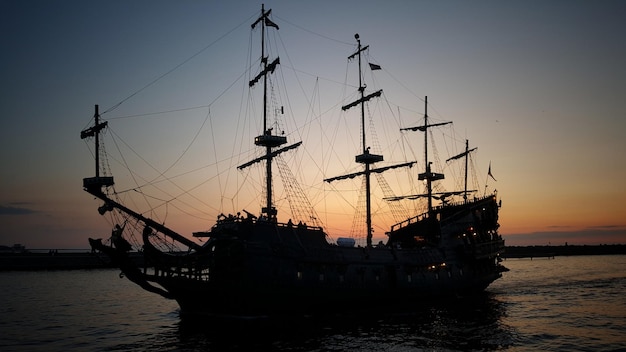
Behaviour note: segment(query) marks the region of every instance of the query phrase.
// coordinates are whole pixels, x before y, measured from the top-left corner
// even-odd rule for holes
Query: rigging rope
[[[282,22],[286,23],[299,29],[312,34],[328,40],[329,40],[342,44],[353,47],[355,45],[354,44],[350,42],[346,42],[326,36],[307,29],[278,16],[275,17],[280,20]]]
[[[287,198],[291,209],[293,220],[305,222],[313,223],[313,226],[322,227],[321,221],[311,204],[303,190],[289,168],[282,156],[280,156],[274,159],[277,163],[283,186],[287,194]]]
[[[408,218],[409,218],[409,214],[401,202],[384,202],[389,206],[393,218],[395,223],[398,223]],[[391,188],[387,182],[383,174],[379,173],[375,173],[378,183],[382,190],[384,198],[394,197],[395,195]]]
[[[361,189],[358,194],[357,206],[356,205],[351,228],[350,237],[355,239],[361,245],[365,245],[366,233],[367,235],[366,215],[364,211],[366,207],[366,191],[365,193],[366,185],[366,178],[362,176]]]
[[[231,33],[243,25],[249,22],[250,18],[256,15],[252,15],[238,25],[233,28],[197,52],[190,57],[185,60],[177,65],[173,68],[159,76],[155,79],[143,87],[128,96],[116,104],[106,110],[102,113],[103,115],[108,113],[114,110],[124,103],[138,94],[156,83],[165,77],[178,69],[193,59],[198,56],[209,48],[217,43],[226,37]]]

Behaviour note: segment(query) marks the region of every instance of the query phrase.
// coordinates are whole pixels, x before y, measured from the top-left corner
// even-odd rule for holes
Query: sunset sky
[[[343,192],[360,181],[327,185],[321,179],[359,170],[353,161],[360,145],[335,131],[354,126],[340,108],[356,96],[355,65],[346,59],[356,49],[354,34],[359,33],[363,45],[371,45],[365,59],[384,68],[365,75],[368,90],[383,89],[385,101],[375,109],[390,109],[396,115],[376,129],[387,162],[396,159],[397,150],[385,148],[388,142],[406,145],[395,125],[417,125],[424,114],[424,96],[428,96],[430,116],[436,121],[452,121],[460,147],[466,138],[479,149],[474,161],[482,188],[490,162],[495,179],[487,184],[502,200],[500,231],[508,245],[545,244],[626,244],[626,1],[268,1],[264,7],[272,10],[272,20],[280,26],[277,48],[285,48],[289,56],[281,56],[281,69],[296,72],[299,78],[280,92],[290,98],[285,126],[291,142],[303,141],[313,152],[295,151],[289,162],[320,155],[324,161],[312,172],[313,163],[300,161],[305,185]],[[145,162],[147,178],[179,174],[183,188],[167,193],[188,197],[187,190],[199,190],[201,199],[188,198],[198,213],[179,214],[172,203],[157,210],[173,228],[185,235],[210,227],[219,211],[244,208],[257,214],[261,205],[210,189],[199,180],[187,180],[179,173],[202,167],[201,176],[228,187],[235,180],[221,175],[255,156],[251,138],[261,132],[252,125],[235,132],[242,110],[259,108],[259,103],[239,104],[248,78],[236,81],[259,56],[259,32],[250,33],[250,24],[260,15],[260,1],[62,1],[0,0],[0,162],[0,245],[20,243],[30,248],[88,248],[87,237],[108,237],[112,226],[95,211],[101,203],[82,190],[82,178],[94,175],[90,145],[80,139],[80,131],[91,125],[94,105],[98,104],[116,142],[107,151],[132,150],[132,157],[110,161],[120,190],[134,188],[123,183],[130,175],[114,165]],[[337,206],[347,212],[325,219],[342,222],[329,225],[329,231],[347,231],[352,222],[349,206]],[[331,158],[324,141],[331,136],[347,144]],[[319,214],[329,209],[329,200],[311,199]],[[422,134],[412,136],[417,157],[422,158]],[[234,146],[231,131],[247,144]],[[224,164],[225,154],[241,154]],[[437,151],[445,162],[447,149],[442,147]],[[407,191],[401,183],[394,191]]]

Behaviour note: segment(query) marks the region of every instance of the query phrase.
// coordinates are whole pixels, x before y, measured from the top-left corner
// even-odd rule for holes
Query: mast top
[[[102,187],[114,186],[114,181],[113,177],[100,177],[100,146],[99,135],[102,130],[107,127],[108,121],[100,122],[99,105],[95,104],[94,121],[94,126],[93,126],[81,131],[81,139],[85,139],[91,137],[95,137],[95,177],[83,178],[83,187],[90,192],[102,193]]]

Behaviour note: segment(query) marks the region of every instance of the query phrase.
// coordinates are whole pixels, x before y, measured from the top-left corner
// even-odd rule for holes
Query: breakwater
[[[67,253],[52,250],[42,253],[34,253],[30,252],[20,253],[4,253],[0,254],[0,270],[7,271],[12,270],[17,271],[40,270],[62,270],[93,269],[110,268],[114,267],[105,255],[98,253],[93,253],[89,251],[73,253]],[[141,253],[129,253],[130,257],[140,265],[144,262]]]

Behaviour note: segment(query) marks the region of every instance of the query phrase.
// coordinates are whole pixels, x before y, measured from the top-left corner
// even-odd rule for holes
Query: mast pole
[[[100,192],[102,186],[112,186],[114,183],[113,177],[100,177],[100,158],[99,135],[100,131],[108,125],[108,122],[100,122],[99,105],[95,105],[94,119],[95,121],[93,126],[81,131],[81,139],[85,139],[91,137],[95,137],[95,176],[86,178],[83,179],[83,185],[85,189],[91,191],[92,190]]]
[[[431,163],[428,158],[428,128],[433,127],[440,126],[449,124],[450,122],[434,123],[436,124],[429,125],[428,120],[428,114],[427,110],[428,104],[428,98],[426,95],[424,100],[425,104],[424,124],[421,126],[406,128],[401,128],[401,131],[406,130],[418,131],[424,132],[424,150],[425,168],[425,172],[418,175],[418,180],[422,181],[426,179],[427,191],[425,195],[428,199],[428,211],[429,215],[432,215],[433,208],[432,203],[433,192],[432,191],[432,181],[442,180],[446,177],[441,173],[435,173],[431,171]]]
[[[263,100],[263,128],[264,134],[267,130],[267,75],[264,75]],[[267,67],[267,59],[265,56],[265,22],[263,19],[261,22],[261,60],[263,64],[263,71],[266,71]],[[263,18],[265,15],[264,4],[262,4],[262,8],[261,15]]]
[[[365,123],[364,104],[365,106],[364,96],[364,92],[365,88],[362,83],[362,71],[361,48],[361,44],[359,34],[354,34],[358,44],[358,48],[357,50],[358,54],[359,82],[359,87],[361,107],[361,116],[362,136],[362,140],[363,154],[366,150],[366,142]]]
[[[266,214],[268,218],[275,219],[277,214],[276,210],[272,205],[272,161],[273,157],[286,150],[291,148],[283,149],[272,152],[272,148],[278,147],[288,142],[285,136],[272,135],[272,128],[268,126],[268,106],[267,92],[268,80],[267,75],[273,73],[276,67],[280,62],[279,58],[268,64],[268,57],[265,56],[265,32],[267,27],[275,27],[278,31],[278,26],[267,17],[271,14],[271,9],[266,12],[262,3],[261,15],[252,25],[253,30],[260,21],[261,25],[261,54],[262,70],[256,77],[249,82],[249,86],[252,87],[263,78],[263,133],[255,138],[255,145],[265,148],[265,154],[262,158],[258,158],[253,162],[239,166],[240,169],[248,166],[255,162],[262,160],[266,160],[266,177],[265,184],[266,196],[265,205],[260,212]]]
[[[359,80],[359,86],[361,105],[362,146],[363,150],[363,155],[369,154],[366,144],[365,119],[365,105],[364,92],[365,88],[362,82],[362,64],[361,53],[362,49],[360,40],[358,34],[355,34],[355,39],[357,40],[358,46],[357,50],[358,54]],[[366,241],[367,247],[372,247],[372,239],[373,235],[372,230],[371,203],[371,175],[370,164],[368,161],[365,165],[366,200],[366,220],[367,234]]]
[[[268,219],[274,213],[271,211],[272,207],[272,159],[270,155],[272,149],[271,145],[266,145],[266,208]],[[267,74],[264,75],[263,98],[263,133],[268,135],[272,133],[267,126]],[[261,32],[262,36],[261,45],[261,58],[263,65],[263,71],[267,73],[267,62],[268,60],[265,56],[265,20],[261,20]],[[262,11],[261,16],[265,18],[266,14],[264,8],[264,4],[262,4]]]
[[[99,179],[99,133],[95,133],[95,177]],[[95,123],[94,127],[99,125],[99,106],[97,103],[95,106],[95,110],[94,115]]]
[[[425,104],[424,127],[424,147],[426,170],[427,189],[428,209],[429,214],[432,210],[432,187],[431,172],[431,168],[430,163],[428,159],[428,112],[427,114],[428,100],[426,95],[425,98]]]
[[[465,154],[466,152],[465,159],[465,166],[464,185],[464,194],[463,192],[464,203],[467,203],[467,189],[468,169],[468,162],[469,152],[468,141],[466,138],[466,143]]]
[[[357,51],[348,57],[348,60],[351,60],[358,55],[359,75],[359,86],[360,98],[352,103],[342,106],[342,110],[346,110],[361,105],[362,150],[362,154],[356,156],[355,161],[364,165],[364,171],[344,176],[325,179],[326,183],[341,179],[350,178],[359,175],[364,175],[366,184],[366,212],[367,240],[367,247],[371,247],[373,234],[371,212],[371,199],[370,188],[371,190],[370,176],[372,172],[381,172],[389,168],[371,169],[370,165],[377,162],[381,162],[384,160],[383,156],[370,153],[369,148],[366,143],[365,120],[365,102],[375,97],[379,97],[382,93],[382,89],[365,96],[364,92],[365,88],[362,77],[362,69],[361,52],[368,49],[369,45],[362,48],[358,33],[354,35],[358,45]],[[392,167],[393,168],[401,166],[411,166],[412,162]]]

